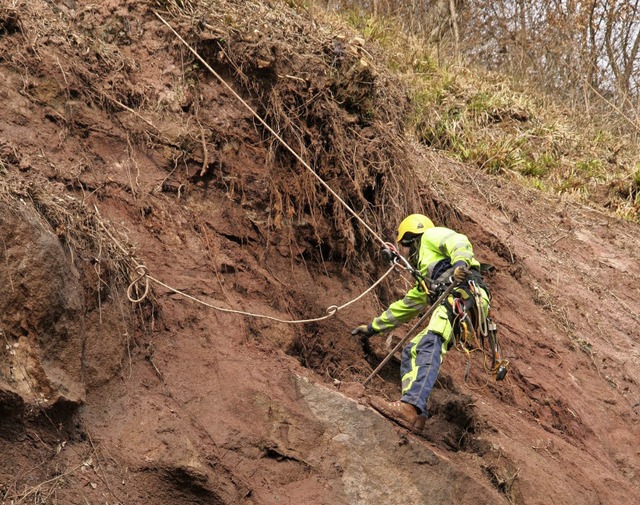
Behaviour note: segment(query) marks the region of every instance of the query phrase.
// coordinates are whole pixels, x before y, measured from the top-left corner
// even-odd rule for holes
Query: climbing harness
[[[465,385],[467,380],[471,363],[471,352],[478,351],[483,353],[483,368],[493,376],[496,381],[501,381],[505,379],[508,369],[509,361],[503,358],[497,336],[497,325],[492,318],[490,308],[486,317],[482,308],[482,296],[478,282],[472,279],[460,290],[468,295],[467,301],[460,297],[454,297],[451,304],[454,331],[452,346],[461,349],[465,354],[467,361],[464,376]],[[483,285],[482,289],[488,292],[487,288]]]
[[[454,333],[452,345],[464,352],[467,360],[464,376],[465,384],[470,370],[472,352],[482,351],[484,355],[484,369],[491,373],[497,382],[505,379],[508,368],[508,361],[502,358],[500,346],[497,339],[497,326],[490,316],[484,317],[482,309],[482,300],[481,287],[490,296],[489,290],[479,276],[468,281],[466,286],[459,286],[455,296],[449,296],[456,285],[448,272],[442,275],[443,281],[433,283],[427,288],[428,280],[401,255],[397,251],[393,244],[386,242],[381,252],[383,259],[387,262],[409,272],[431,299],[437,298],[433,303],[429,311],[425,315],[430,315],[436,306],[443,302],[453,320]],[[401,344],[407,341],[406,336],[387,357],[381,364],[385,364],[392,355],[399,349]],[[377,370],[366,380],[365,385],[377,372]],[[450,304],[444,302],[451,297]],[[475,314],[475,321],[472,320],[472,314]],[[416,326],[406,335],[411,334]],[[481,344],[477,346],[477,338]],[[469,308],[474,308],[470,314]],[[423,315],[418,324],[424,319]],[[448,294],[443,298],[444,293]]]
[[[504,380],[507,374],[509,361],[502,357],[501,349],[497,337],[497,325],[489,316],[487,319],[489,335],[488,341],[489,343],[489,350],[491,353],[491,363],[489,369],[493,374],[495,379],[498,381]]]

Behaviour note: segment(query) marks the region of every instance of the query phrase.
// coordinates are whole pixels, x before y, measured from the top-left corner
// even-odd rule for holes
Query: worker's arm
[[[457,266],[465,265],[471,267],[475,267],[479,268],[480,264],[475,258],[472,246],[468,238],[464,235],[459,233],[453,232],[444,239],[439,245],[439,249],[441,253],[449,257],[452,265]]]
[[[404,298],[391,304],[387,310],[373,320],[370,324],[373,331],[378,332],[388,331],[411,319],[415,316],[427,306],[427,294],[416,286],[407,292]]]

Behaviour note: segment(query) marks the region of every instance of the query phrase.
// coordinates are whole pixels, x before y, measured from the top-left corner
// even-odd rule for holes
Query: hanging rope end
[[[149,291],[149,281],[147,273],[147,267],[141,264],[138,264],[135,269],[135,272],[137,276],[130,284],[127,289],[127,296],[130,302],[135,304],[139,303],[143,301],[147,298]],[[142,290],[142,295],[138,297],[134,297],[133,293],[135,288],[136,292],[139,292],[138,287],[138,283],[143,280],[144,286]]]

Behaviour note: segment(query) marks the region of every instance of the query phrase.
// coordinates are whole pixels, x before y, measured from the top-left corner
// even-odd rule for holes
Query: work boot
[[[417,408],[411,404],[400,401],[392,402],[387,401],[380,397],[373,397],[370,401],[371,406],[380,413],[404,427],[416,433],[420,433],[424,427],[426,421],[426,417],[418,414]]]

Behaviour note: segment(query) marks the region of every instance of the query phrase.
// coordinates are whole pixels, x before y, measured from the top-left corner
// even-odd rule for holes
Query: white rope
[[[205,306],[221,312],[236,314],[272,320],[278,322],[292,324],[300,324],[321,321],[333,316],[341,310],[361,299],[385,279],[394,269],[396,265],[392,265],[374,284],[357,297],[340,306],[333,305],[327,308],[327,314],[318,318],[294,320],[285,320],[271,316],[216,306],[194,297],[163,282],[149,275],[145,266],[137,262],[111,234],[107,228],[101,223],[105,230],[114,242],[136,265],[135,269],[137,276],[130,284],[127,290],[128,299],[133,303],[139,303],[145,299],[149,292],[149,279],[172,292]],[[341,203],[351,215],[357,219],[383,246],[387,248],[387,243],[324,181],[298,153],[253,110],[249,104],[230,87],[227,83],[176,31],[157,11],[153,10],[154,14],[162,21],[187,48],[218,80],[222,85],[226,87],[259,122],[317,179],[319,183]],[[137,284],[144,279],[143,295],[137,297],[133,297],[133,291]]]
[[[173,292],[200,304],[222,312],[243,315],[258,318],[262,318],[284,323],[295,324],[300,324],[321,321],[333,316],[338,312],[359,300],[371,291],[385,279],[395,268],[396,264],[392,265],[375,283],[357,297],[339,306],[333,305],[326,309],[327,315],[316,318],[296,320],[285,320],[271,316],[233,309],[229,309],[210,304],[173,287],[149,275],[145,266],[137,261],[111,233],[100,219],[99,223],[114,243],[135,265],[135,269],[137,276],[129,285],[127,291],[127,296],[130,302],[135,303],[140,303],[148,296],[149,290],[149,280]],[[144,285],[143,294],[138,297],[133,297],[133,291],[137,284],[144,279]],[[100,214],[96,206],[94,205],[95,212],[100,216]]]
[[[339,311],[354,303],[367,294],[388,276],[395,267],[395,265],[388,270],[371,286],[359,296],[340,306],[333,305],[327,308],[327,315],[316,318],[295,320],[284,320],[276,317],[233,309],[229,309],[213,305],[190,295],[166,284],[151,276],[146,275],[146,278],[156,283],[173,292],[200,304],[218,311],[228,313],[243,315],[258,318],[267,319],[278,322],[292,324],[301,324],[321,321],[329,318],[335,315]]]
[[[127,292],[127,296],[130,302],[135,303],[139,303],[143,301],[147,296],[149,291],[149,277],[147,274],[147,269],[144,265],[136,263],[135,259],[133,260],[136,264],[136,268],[137,278],[132,281],[128,287]],[[135,299],[132,293],[133,293],[133,289],[141,279],[144,279],[144,287],[143,294]]]

